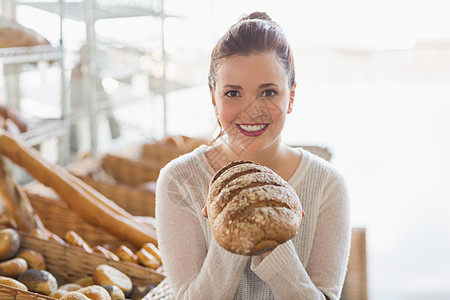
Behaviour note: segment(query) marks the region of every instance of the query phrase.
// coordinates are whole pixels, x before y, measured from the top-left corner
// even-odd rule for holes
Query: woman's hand
[[[201,211],[201,213],[203,217],[208,218],[207,211],[207,206],[205,206]]]
[[[261,258],[264,259],[266,257],[270,254],[271,254],[272,251],[271,251],[261,254]]]

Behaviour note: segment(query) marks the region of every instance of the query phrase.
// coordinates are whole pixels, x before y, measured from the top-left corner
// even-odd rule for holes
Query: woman
[[[300,148],[294,149],[282,143],[280,138],[287,114],[292,111],[296,88],[293,55],[284,35],[279,27],[267,14],[256,12],[242,19],[230,28],[212,51],[209,79],[209,85],[212,101],[223,136],[211,146],[201,146],[190,153],[173,160],[161,171],[158,181],[156,195],[156,215],[158,239],[168,280],[177,299],[339,299],[345,276],[350,244],[349,204],[344,181],[340,175],[325,161]],[[212,235],[207,218],[206,203],[209,181],[220,168],[233,160],[250,160],[269,167],[290,183],[300,197],[305,215],[300,226],[297,236],[268,253],[251,257],[230,253],[219,246]]]

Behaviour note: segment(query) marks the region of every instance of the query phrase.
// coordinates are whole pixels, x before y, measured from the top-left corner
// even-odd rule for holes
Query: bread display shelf
[[[152,1],[147,2],[145,1],[122,1],[97,1],[93,13],[94,19],[104,19],[128,17],[134,17],[163,16],[162,13],[152,9]],[[67,18],[78,21],[83,21],[85,17],[84,5],[83,1],[69,1],[64,3]],[[32,7],[46,11],[51,13],[58,14],[59,6],[59,2],[45,1],[21,1]]]
[[[31,249],[42,253],[46,261],[48,271],[62,277],[68,282],[72,282],[84,276],[92,276],[96,266],[103,264],[107,264],[121,271],[130,277],[134,285],[146,285],[150,284],[155,285],[159,284],[165,277],[161,274],[152,269],[123,261],[114,261],[93,253],[86,253],[83,249],[71,246],[61,245],[55,242],[49,241],[44,241],[25,233],[20,233],[21,240],[21,244],[23,248]]]
[[[53,137],[58,137],[63,135],[67,132],[65,128],[65,121],[60,119],[38,119],[37,117],[29,120],[32,126],[28,131],[21,134],[20,137],[23,140],[30,146],[36,146],[41,144],[45,141]]]
[[[121,261],[119,262],[110,260],[99,255],[87,253],[83,250],[72,246],[65,246],[55,242],[42,240],[22,232],[20,234],[22,248],[25,248],[40,252],[44,256],[47,266],[47,270],[51,273],[62,277],[68,282],[73,282],[81,277],[92,276],[96,266],[103,264],[107,264],[121,271],[129,276],[133,284],[143,286],[151,284],[156,286],[166,277],[149,268],[126,262]],[[54,298],[30,292],[21,291],[17,289],[6,286],[0,284],[0,299],[5,300],[49,299],[53,300]]]
[[[36,46],[18,47],[0,48],[0,58],[4,66],[19,64],[35,63],[43,61],[54,61],[62,58],[63,54],[62,47],[54,47],[50,45],[38,45]]]

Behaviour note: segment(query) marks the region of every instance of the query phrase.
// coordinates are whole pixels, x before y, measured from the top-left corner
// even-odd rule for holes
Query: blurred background
[[[50,62],[21,73],[20,81],[9,60],[18,56],[3,52],[3,79],[1,83],[0,103],[14,105],[25,114],[44,120],[58,120],[57,130],[70,128],[76,135],[62,145],[70,151],[53,150],[57,142],[47,135],[43,144],[42,133],[33,133],[26,137],[46,150],[48,158],[64,162],[83,151],[98,153],[114,150],[129,144],[175,134],[211,138],[215,130],[215,120],[207,85],[210,52],[225,30],[242,15],[255,11],[265,11],[282,27],[295,52],[297,88],[293,114],[289,115],[283,139],[288,144],[326,147],[332,154],[331,162],[346,177],[352,206],[352,226],[366,228],[368,296],[370,300],[450,299],[450,189],[450,69],[450,4],[447,0],[309,1],[228,0],[156,1],[8,1],[2,0],[2,17],[13,17],[20,23],[37,31],[58,51],[63,49],[63,63],[57,68]],[[108,12],[101,11],[102,6],[108,7]],[[56,129],[49,124],[48,131]]]

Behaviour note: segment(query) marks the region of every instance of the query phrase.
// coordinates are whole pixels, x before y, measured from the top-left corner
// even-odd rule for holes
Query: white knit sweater
[[[288,182],[298,193],[305,215],[301,223],[297,236],[278,247],[262,261],[260,256],[249,257],[231,253],[220,247],[214,239],[207,219],[201,215],[202,208],[206,205],[209,183],[215,172],[206,159],[205,152],[208,146],[201,146],[190,153],[173,160],[161,170],[157,184],[156,207],[157,235],[167,277],[177,299],[325,299],[325,295],[330,299],[339,299],[345,276],[350,246],[350,217],[348,197],[344,181],[337,171],[332,168],[329,163],[299,147],[302,157],[300,165]]]

